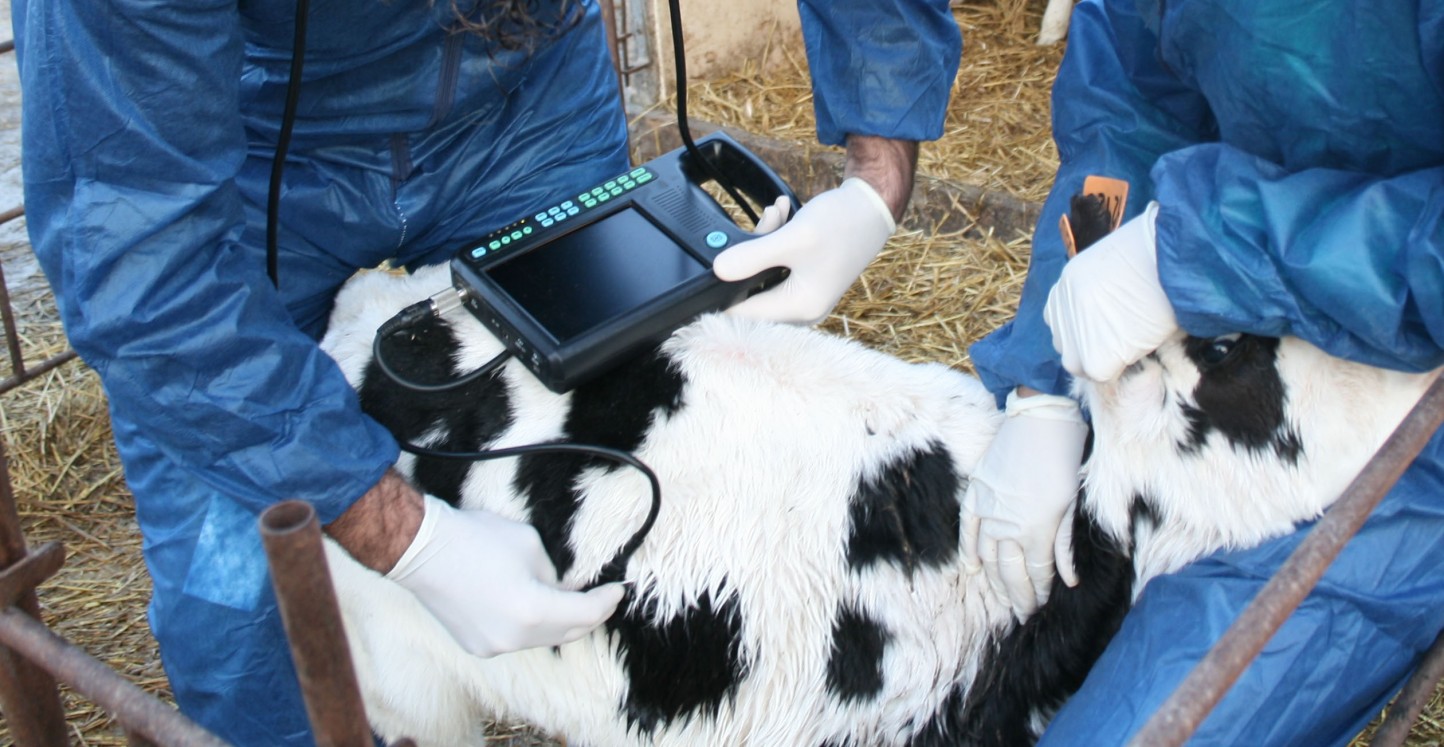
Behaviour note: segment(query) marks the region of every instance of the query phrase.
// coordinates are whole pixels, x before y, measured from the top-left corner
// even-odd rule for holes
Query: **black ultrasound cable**
[[[677,124],[682,141],[686,150],[745,213],[755,226],[759,221],[759,217],[748,201],[741,196],[730,182],[722,178],[717,172],[711,160],[695,145],[690,130],[687,114],[687,80],[679,0],[669,0],[675,74],[677,82]]]
[[[639,470],[649,482],[651,493],[651,505],[643,523],[608,563],[600,569],[595,580],[583,586],[583,590],[589,590],[605,583],[623,580],[628,563],[653,527],[660,511],[660,483],[654,471],[629,452],[600,446],[560,442],[519,446],[480,451],[443,451],[402,442],[400,448],[410,454],[433,459],[464,461],[480,461],[542,453],[571,453],[599,458]]]
[[[279,288],[278,218],[282,176],[298,106],[303,67],[309,2],[305,0],[297,0],[291,59],[284,106],[276,148],[273,157],[268,189],[266,235],[266,259],[267,273],[274,287]]]
[[[595,580],[583,588],[590,589],[607,582],[622,579],[628,563],[652,528],[660,511],[661,495],[660,482],[653,470],[633,455],[624,451],[596,445],[559,442],[526,445],[481,451],[443,451],[412,444],[398,439],[398,445],[403,451],[417,456],[435,459],[473,462],[543,453],[565,453],[586,455],[636,469],[648,480],[651,493],[651,503],[646,519],[611,560],[601,568]],[[389,319],[378,330],[372,341],[373,359],[381,372],[394,383],[408,390],[431,393],[451,390],[492,373],[512,357],[510,352],[504,350],[481,367],[453,380],[433,385],[413,381],[402,376],[388,365],[383,354],[381,341],[433,318],[439,318],[448,308],[448,302],[459,298],[453,288],[426,300],[410,305]]]
[[[433,317],[438,318],[451,309],[460,306],[460,292],[452,288],[404,308],[380,326],[373,338],[372,345],[373,359],[384,375],[398,385],[412,391],[433,393],[448,391],[468,384],[492,372],[512,357],[511,351],[505,350],[480,367],[457,378],[436,384],[425,384],[408,379],[396,372],[387,362],[382,349],[382,340]]]

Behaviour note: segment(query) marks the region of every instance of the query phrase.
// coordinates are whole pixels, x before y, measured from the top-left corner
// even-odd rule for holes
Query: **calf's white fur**
[[[369,717],[384,738],[411,736],[426,744],[480,743],[483,719],[521,720],[585,745],[915,745],[974,742],[1007,744],[1038,734],[1061,695],[1004,682],[1048,652],[1024,643],[1030,628],[1053,625],[1058,638],[1095,654],[1145,580],[1219,548],[1251,545],[1318,514],[1366,461],[1433,376],[1390,373],[1338,361],[1295,339],[1254,350],[1255,337],[1213,343],[1180,336],[1109,384],[1080,386],[1096,430],[1076,540],[1097,546],[1080,560],[1080,589],[1058,589],[1045,609],[1021,626],[986,593],[983,577],[965,572],[956,555],[958,500],[1000,420],[992,398],[974,378],[936,364],[909,364],[818,331],[710,315],[676,333],[660,351],[682,383],[675,406],[652,407],[636,455],[658,472],[663,492],[660,518],[625,571],[631,586],[624,622],[557,649],[528,650],[484,660],[465,655],[407,592],[327,547]],[[648,485],[635,471],[591,465],[574,476],[579,505],[565,525],[565,583],[588,583],[641,523],[648,507]],[[342,290],[324,346],[358,388],[364,385],[375,329],[396,311],[447,286],[445,270],[431,269],[409,277],[364,273]],[[512,361],[495,384],[510,416],[487,445],[493,448],[562,439],[579,413],[606,420],[608,403],[580,393],[555,396]],[[1236,376],[1230,357],[1267,361],[1280,380],[1279,415],[1237,424],[1217,411],[1209,385]],[[463,506],[537,522],[515,460],[481,462],[468,469],[459,495]],[[501,345],[463,312],[450,319],[455,372],[471,371],[501,350]],[[729,673],[697,703],[664,691],[637,652],[655,643],[672,661],[644,660],[682,691],[723,664]],[[1208,344],[1246,345],[1211,367],[1198,362]],[[868,533],[881,533],[888,551],[869,557]],[[688,663],[689,652],[720,643],[719,653]],[[684,636],[681,646],[656,642],[660,630]],[[446,428],[437,425],[422,441],[443,440]],[[948,489],[939,502],[923,482]],[[412,474],[417,462],[404,456],[399,467]],[[1138,522],[1140,495],[1151,519]],[[983,711],[1008,715],[1000,727]]]

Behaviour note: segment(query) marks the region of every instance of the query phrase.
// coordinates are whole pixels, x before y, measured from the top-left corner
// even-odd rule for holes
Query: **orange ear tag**
[[[1126,205],[1129,186],[1127,181],[1095,175],[1086,176],[1080,195],[1096,195],[1101,199],[1109,217],[1109,232],[1117,229],[1121,224]],[[1060,217],[1059,228],[1063,243],[1070,259],[1077,255],[1077,243],[1069,217],[1066,213]]]
[[[1109,231],[1116,230],[1121,224],[1126,205],[1129,188],[1128,182],[1118,179],[1094,175],[1090,175],[1085,180],[1082,190],[1083,194],[1100,194],[1104,199],[1105,205],[1112,219]]]

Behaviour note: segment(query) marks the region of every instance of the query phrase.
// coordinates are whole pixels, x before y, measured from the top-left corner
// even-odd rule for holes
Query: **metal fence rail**
[[[0,264],[0,321],[3,325],[6,347],[10,360],[11,375],[0,381],[0,394],[7,392],[75,358],[74,350],[68,349],[30,366],[26,364],[23,353],[15,315],[4,273],[3,264]],[[15,220],[24,215],[24,206],[18,206],[0,213],[0,226]]]

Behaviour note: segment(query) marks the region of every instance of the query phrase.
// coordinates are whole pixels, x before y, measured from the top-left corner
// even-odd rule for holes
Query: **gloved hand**
[[[440,499],[426,495],[424,517],[414,540],[386,577],[410,590],[468,652],[484,657],[531,647],[558,645],[578,639],[611,616],[624,594],[621,584],[606,584],[586,592],[569,591],[558,586],[556,572],[533,527],[484,511],[455,509]]]
[[[1154,226],[1158,205],[1151,202],[1143,214],[1129,221],[1069,261],[1049,295],[1044,311],[1044,320],[1051,329],[1053,344],[1061,357],[1063,367],[1074,375],[1106,382],[1155,349],[1178,329],[1173,309],[1159,281]]]
[[[785,265],[791,270],[787,280],[732,307],[729,312],[749,317],[812,325],[825,318],[845,292],[877,254],[897,227],[889,207],[865,180],[854,177],[808,201],[791,221],[762,237],[743,242],[721,253],[714,261],[714,273],[725,282],[743,280],[771,268]],[[769,220],[765,215],[758,228]]]
[[[968,572],[984,571],[997,599],[1008,604],[1021,621],[1047,601],[1056,571],[1067,586],[1077,585],[1071,552],[1072,523],[1084,443],[1088,429],[1075,402],[1067,397],[1040,394],[1021,396],[1015,391],[1007,397],[1005,420],[971,478],[963,500],[962,559]]]

